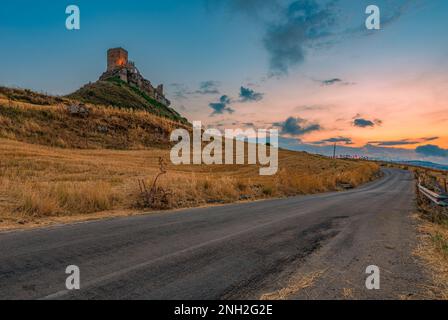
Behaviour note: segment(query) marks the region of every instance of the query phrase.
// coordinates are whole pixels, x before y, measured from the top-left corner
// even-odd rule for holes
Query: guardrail
[[[420,192],[424,195],[430,200],[439,206],[448,207],[448,195],[444,194],[439,194],[428,189],[420,184],[418,186]]]

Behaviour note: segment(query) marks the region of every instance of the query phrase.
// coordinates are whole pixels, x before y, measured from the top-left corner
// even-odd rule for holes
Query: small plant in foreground
[[[161,157],[159,157],[159,172],[156,176],[150,189],[148,191],[146,184],[144,180],[139,180],[140,196],[138,202],[139,207],[155,209],[165,209],[169,208],[171,192],[161,187],[158,187],[157,185],[159,178],[167,173],[166,168],[166,164],[165,160]]]

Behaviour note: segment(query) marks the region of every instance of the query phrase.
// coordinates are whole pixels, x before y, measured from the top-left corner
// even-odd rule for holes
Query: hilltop
[[[176,110],[170,107],[171,103],[165,95],[163,84],[155,86],[141,74],[134,62],[128,60],[128,52],[122,48],[115,48],[107,50],[107,70],[100,76],[98,81],[86,84],[78,90],[66,96],[60,97],[55,97],[27,90],[0,87],[0,98],[7,99],[10,107],[13,101],[27,103],[39,106],[80,104],[80,103],[103,107],[110,107],[133,111],[137,110],[142,111],[186,125],[190,125],[187,119],[179,114]]]
[[[103,105],[127,109],[144,110],[153,114],[186,124],[188,124],[187,119],[183,117],[176,111],[170,107],[171,103],[165,95],[163,83],[155,87],[151,82],[144,77],[134,63],[128,59],[128,52],[122,48],[112,48],[107,51],[107,70],[102,74],[97,82],[88,84],[66,97],[68,98],[87,103],[98,105]]]

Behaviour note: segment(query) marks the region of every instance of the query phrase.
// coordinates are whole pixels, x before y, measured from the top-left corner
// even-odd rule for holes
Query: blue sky
[[[178,1],[170,0],[158,1],[126,1],[125,5],[120,1],[83,1],[69,2],[79,5],[81,12],[81,30],[73,32],[65,29],[65,14],[66,2],[44,1],[7,1],[3,3],[0,13],[0,34],[3,44],[8,44],[9,51],[1,50],[0,59],[12,62],[3,66],[5,70],[0,77],[0,82],[61,94],[70,92],[87,81],[96,79],[105,67],[105,52],[109,47],[124,46],[130,53],[130,58],[136,61],[142,72],[148,77],[157,81],[167,83],[176,82],[195,83],[215,76],[231,79],[253,73],[263,53],[246,43],[247,35],[240,32],[240,28],[247,30],[252,27],[243,21],[236,23],[230,23],[221,16],[211,14],[202,0]],[[241,59],[242,54],[256,59]],[[240,70],[235,76],[235,70]]]
[[[373,142],[391,149],[405,148],[419,157],[430,156],[414,153],[418,147],[430,143],[444,150],[448,148],[447,124],[448,78],[448,0],[217,0],[79,1],[2,1],[0,12],[1,66],[0,85],[16,86],[56,94],[70,93],[89,81],[96,81],[106,66],[106,49],[118,46],[125,47],[143,75],[156,84],[164,83],[175,108],[192,120],[201,120],[208,125],[221,127],[240,126],[268,127],[278,125],[285,137],[298,145],[312,145],[317,148],[326,141],[338,139],[348,147],[361,148]],[[378,5],[381,10],[382,30],[370,32],[364,28],[365,9],[368,4]],[[65,27],[65,7],[70,4],[79,5],[81,12],[81,31],[68,31]],[[373,125],[361,127],[358,120],[364,120]],[[448,151],[446,159],[434,159],[443,162],[448,161]]]

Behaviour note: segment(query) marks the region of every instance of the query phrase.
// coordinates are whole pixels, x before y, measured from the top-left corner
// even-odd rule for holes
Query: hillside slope
[[[169,137],[172,130],[180,127],[189,128],[189,125],[142,110],[87,105],[88,115],[82,117],[71,114],[66,105],[73,103],[65,98],[52,97],[28,91],[13,89],[9,89],[5,95],[0,89],[0,137],[31,143],[63,148],[97,149],[101,148],[114,149],[138,149],[151,147],[166,148],[170,147]]]
[[[129,109],[144,110],[154,114],[184,123],[188,123],[188,121],[172,108],[166,106],[153,99],[137,87],[131,86],[117,78],[112,78],[105,81],[98,81],[94,83],[87,84],[75,92],[66,97],[90,104],[111,106],[121,108]]]

